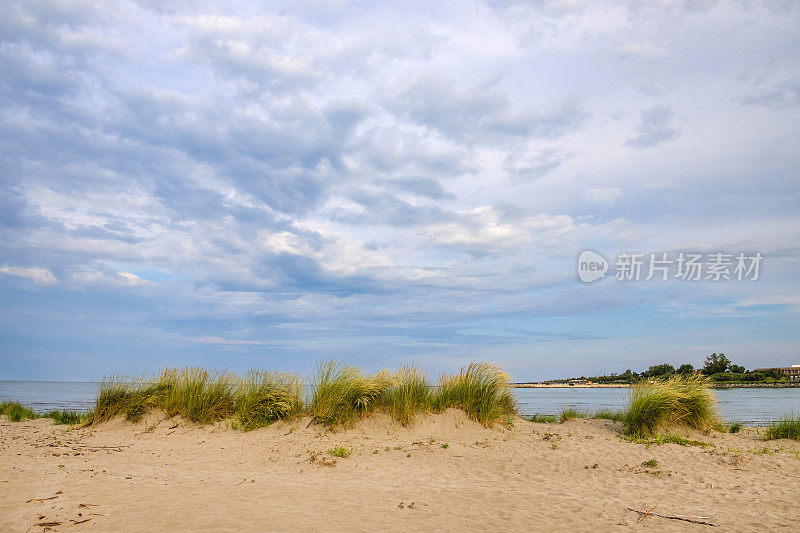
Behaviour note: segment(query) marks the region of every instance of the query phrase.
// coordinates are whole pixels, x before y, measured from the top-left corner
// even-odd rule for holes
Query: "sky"
[[[776,1],[544,1],[388,2],[308,1],[270,2],[1,0],[0,51],[0,379],[92,380],[115,373],[137,374],[170,365],[231,369],[272,368],[306,375],[321,360],[340,359],[373,371],[415,362],[435,376],[475,360],[493,361],[520,381],[645,369],[660,362],[701,365],[708,353],[721,352],[748,368],[800,364],[800,3]],[[676,259],[681,253],[761,256],[757,278],[682,280],[671,270],[665,279],[615,279],[623,253]],[[609,260],[607,275],[588,284],[578,278],[578,255],[588,249]]]

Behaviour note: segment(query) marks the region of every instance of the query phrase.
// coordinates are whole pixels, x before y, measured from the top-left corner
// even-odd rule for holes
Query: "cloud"
[[[435,129],[447,137],[469,145],[479,142],[502,142],[509,139],[535,137],[554,139],[580,127],[587,115],[576,100],[568,99],[537,109],[525,107],[520,109],[513,107],[508,99],[491,86],[462,87],[440,76],[425,74],[415,77],[389,93],[386,106],[394,112],[408,118],[418,124]]]
[[[674,112],[671,106],[667,105],[657,105],[641,111],[639,124],[637,128],[637,136],[626,141],[625,145],[639,149],[651,147],[676,139],[682,131],[678,127],[674,125]]]
[[[614,187],[610,187],[608,188],[593,188],[585,190],[585,194],[588,199],[594,202],[609,205],[615,203],[622,193],[621,189]]]
[[[800,78],[796,78],[768,85],[760,85],[755,87],[748,93],[740,96],[735,99],[740,103],[746,105],[753,105],[784,109],[800,105]]]
[[[666,56],[667,52],[665,48],[648,42],[639,42],[637,43],[628,43],[622,46],[620,52],[623,57],[634,58],[646,60],[655,60],[660,59]]]
[[[263,345],[267,344],[266,342],[253,340],[238,340],[222,338],[214,336],[199,336],[187,339],[192,342],[205,344],[228,345]]]
[[[25,267],[3,265],[0,269],[0,274],[3,274],[12,276],[25,278],[30,280],[37,284],[48,285],[57,283],[58,281],[52,273],[47,268]]]
[[[536,180],[543,177],[560,166],[571,158],[571,156],[558,147],[549,147],[537,151],[531,154],[523,154],[515,152],[510,153],[506,159],[506,168],[512,181],[520,182]]]

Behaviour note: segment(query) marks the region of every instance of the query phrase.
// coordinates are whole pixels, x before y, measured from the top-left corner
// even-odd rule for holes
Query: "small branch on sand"
[[[655,516],[667,519],[683,521],[698,524],[706,525],[714,527],[718,527],[717,524],[701,520],[709,517],[690,517],[683,515],[664,515],[653,512],[656,506],[646,511],[639,510],[628,507],[626,509],[640,514],[641,515],[637,523],[647,516]]]
[[[74,526],[75,525],[87,522],[91,520],[91,518],[85,518],[87,519],[79,520],[74,520],[70,519],[71,523],[72,521]]]
[[[33,498],[26,501],[26,503],[37,502],[41,502],[49,500],[56,499],[59,495],[63,494],[63,491],[59,490],[59,491],[55,493],[55,495],[50,497],[44,498]]]
[[[103,446],[81,445],[73,445],[73,448],[94,449],[112,449],[130,447],[130,445],[125,445],[107,446]]]

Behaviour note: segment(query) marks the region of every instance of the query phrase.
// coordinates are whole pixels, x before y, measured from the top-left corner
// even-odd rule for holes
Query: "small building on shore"
[[[788,376],[791,382],[795,382],[800,381],[800,364],[795,364],[788,367],[777,367],[757,369],[753,371],[758,371],[777,370],[781,371],[783,374]]]

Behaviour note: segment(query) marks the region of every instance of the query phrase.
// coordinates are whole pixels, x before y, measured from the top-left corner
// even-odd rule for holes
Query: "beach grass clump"
[[[234,396],[235,412],[239,427],[247,431],[268,425],[276,421],[291,418],[301,412],[300,385],[299,379],[294,375],[269,371],[250,370],[239,382]]]
[[[743,422],[735,421],[728,425],[728,431],[733,434],[738,433],[740,432],[743,426]]]
[[[87,423],[92,424],[101,423],[117,416],[125,414],[135,386],[131,379],[124,375],[119,374],[104,378],[104,379],[99,385],[98,395],[95,401],[95,405],[90,415],[87,419]]]
[[[73,411],[63,410],[55,410],[44,413],[41,417],[53,419],[55,425],[74,425],[82,423],[87,418],[87,414]]]
[[[800,441],[800,416],[789,415],[781,419],[773,422],[772,421],[765,434],[765,439],[769,440],[776,439],[791,439]]]
[[[331,428],[349,423],[380,410],[388,413],[403,425],[409,425],[418,413],[440,412],[448,408],[462,409],[471,418],[488,427],[500,419],[507,425],[512,424],[512,415],[516,413],[513,397],[509,388],[509,376],[493,365],[486,363],[472,363],[455,375],[442,375],[434,392],[426,375],[414,365],[407,366],[395,373],[383,370],[373,375],[366,374],[356,367],[336,360],[319,363],[310,383],[309,402],[304,406],[299,378],[290,374],[252,370],[240,378],[227,371],[210,371],[200,368],[164,369],[157,377],[116,375],[106,378],[100,385],[94,408],[82,422],[87,425],[100,423],[121,416],[130,421],[139,421],[150,410],[162,410],[168,417],[179,416],[202,425],[232,418],[234,427],[250,430],[303,414],[311,416],[311,423],[322,424]],[[65,412],[52,415],[60,423],[74,423],[81,415]]]
[[[716,408],[716,399],[706,378],[693,375],[674,375],[667,378],[648,382],[638,383],[631,388],[628,403],[623,422],[627,434],[637,436],[652,436],[660,430],[671,426],[680,425],[699,430],[715,429],[721,426]]]
[[[554,415],[540,414],[537,413],[527,418],[527,420],[534,423],[555,423],[558,421],[558,417]]]
[[[234,375],[226,371],[217,371],[213,372],[200,368],[185,368],[180,370],[170,369],[163,371],[157,383],[151,388],[145,389],[145,393],[152,393],[155,400],[154,406],[160,406],[169,417],[179,415],[188,420],[199,423],[209,423],[227,418],[234,414],[235,406],[234,396],[236,380]]]
[[[405,426],[411,423],[417,413],[424,412],[429,409],[431,402],[431,388],[427,376],[412,364],[403,368],[395,374],[393,383],[384,394],[383,402],[385,407],[395,420]]]
[[[625,416],[625,412],[620,410],[604,409],[599,409],[591,418],[598,419],[609,420],[617,422],[624,422]]]
[[[387,370],[374,375],[365,375],[359,368],[336,361],[327,361],[319,364],[312,380],[312,396],[308,410],[313,423],[323,424],[331,428],[350,423],[357,418],[373,412],[384,401],[384,397],[390,388],[396,384],[395,379]]]
[[[574,408],[565,407],[561,412],[558,420],[562,423],[569,420],[584,418],[588,418],[590,416]]]
[[[5,415],[10,422],[18,422],[27,419],[35,419],[40,417],[35,411],[17,402],[8,401],[0,403],[0,415]]]
[[[509,390],[510,377],[496,366],[485,362],[473,362],[454,375],[442,375],[432,399],[432,408],[438,412],[448,408],[456,408],[461,409],[472,419],[489,428],[500,419],[505,425],[510,425],[513,414],[516,412],[514,399]]]

